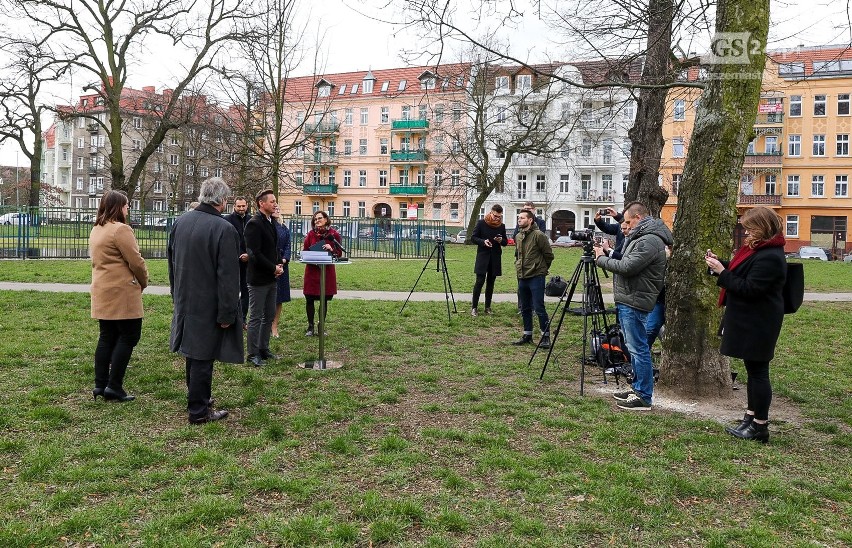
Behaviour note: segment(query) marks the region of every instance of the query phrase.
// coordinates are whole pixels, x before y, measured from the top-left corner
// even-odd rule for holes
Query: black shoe
[[[734,427],[726,427],[725,431],[733,436],[735,432],[740,432],[744,430],[753,422],[754,416],[747,413],[744,416],[744,417],[738,426]]]
[[[768,423],[760,424],[752,422],[740,432],[735,430],[728,433],[740,439],[745,439],[758,441],[765,444],[769,441]]]
[[[274,354],[268,351],[261,351],[260,356],[261,360],[273,360],[271,361],[279,360],[281,356],[276,354]]]
[[[489,307],[485,307],[484,312],[485,315],[491,315],[492,313],[492,309]]]
[[[261,357],[256,355],[248,355],[246,363],[250,363],[257,367],[260,367],[265,365],[265,363]]]
[[[533,340],[532,335],[530,335],[524,334],[520,339],[511,343],[513,345],[519,346],[521,345],[532,344]]]
[[[103,397],[104,393],[104,388],[102,387],[95,387],[92,391],[93,399],[96,400],[98,396],[99,396]]]
[[[135,396],[130,395],[126,394],[123,390],[119,391],[114,390],[109,387],[105,387],[102,395],[104,399],[110,401],[127,402],[135,400]]]
[[[550,336],[546,334],[545,335],[544,334],[539,342],[538,347],[544,349],[548,349],[551,347],[551,343]]]
[[[217,411],[209,411],[207,415],[199,418],[195,418],[189,417],[189,424],[201,424],[218,421],[226,418],[230,413],[226,410],[219,410]]]

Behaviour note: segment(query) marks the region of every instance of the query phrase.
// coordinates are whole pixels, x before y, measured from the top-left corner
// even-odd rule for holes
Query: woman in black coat
[[[721,262],[709,249],[704,260],[712,273],[718,276],[717,285],[722,288],[718,304],[726,306],[721,328],[722,341],[720,351],[723,355],[743,359],[748,376],[747,387],[748,408],[741,424],[735,428],[726,428],[727,432],[740,439],[753,439],[766,443],[768,439],[768,413],[772,397],[769,375],[769,362],[773,357],[783,320],[784,308],[782,291],[786,276],[785,241],[782,231],[782,219],[770,208],[758,207],[747,211],[740,221],[747,234],[746,242],[736,253],[730,262]]]
[[[503,222],[503,208],[498,204],[494,204],[485,218],[478,221],[470,239],[478,246],[474,269],[476,280],[473,290],[471,313],[474,317],[478,316],[478,303],[483,284],[485,284],[485,314],[491,314],[491,303],[496,277],[502,275],[501,262],[502,247],[508,244],[505,226]]]

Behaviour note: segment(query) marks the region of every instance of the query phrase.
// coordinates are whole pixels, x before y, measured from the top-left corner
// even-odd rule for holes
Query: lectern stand
[[[343,363],[339,361],[325,360],[325,327],[326,305],[325,293],[326,281],[326,266],[337,266],[351,264],[350,260],[339,260],[335,262],[324,260],[300,259],[299,263],[313,265],[320,268],[320,306],[318,326],[319,338],[319,355],[317,360],[304,362],[299,364],[300,368],[319,370],[337,369],[342,367]]]

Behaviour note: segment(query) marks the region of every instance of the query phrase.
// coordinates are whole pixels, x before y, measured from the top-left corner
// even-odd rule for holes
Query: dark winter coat
[[[278,233],[271,220],[266,217],[262,212],[258,212],[247,222],[245,230],[245,237],[246,251],[249,256],[247,272],[247,284],[255,286],[262,286],[274,283],[276,279],[275,274],[276,266],[282,262],[278,248]]]
[[[616,254],[613,258],[620,259],[623,253],[623,246],[625,237],[621,229],[620,225],[623,220],[623,215],[619,213],[614,217],[615,223],[607,223],[602,217],[594,220],[594,223],[598,229],[605,233],[616,237],[615,244],[613,248],[613,253]]]
[[[775,347],[781,330],[784,314],[782,290],[786,276],[786,261],[782,247],[769,247],[759,249],[751,256],[731,270],[726,267],[718,277],[717,286],[725,288],[725,310],[722,322],[722,339],[720,352],[726,356],[755,361],[770,361],[774,356]]]
[[[305,267],[303,293],[306,296],[320,297],[320,271],[321,267],[314,265],[307,264]],[[334,265],[327,265],[325,268],[326,273],[325,296],[335,295],[337,292],[336,271]],[[303,245],[303,250],[308,250],[316,243],[322,242],[326,239],[319,235],[315,230],[311,230],[305,237]],[[329,228],[327,233],[339,243],[341,243],[341,236],[335,229]],[[338,257],[343,254],[339,247],[332,253]]]
[[[246,253],[245,238],[244,240],[245,227],[250,217],[248,214],[241,216],[236,213],[232,213],[223,217],[237,230],[239,239],[239,255]],[[248,262],[239,261],[241,280],[241,285],[246,283],[247,268]]]
[[[239,254],[238,233],[211,205],[201,204],[197,208],[182,215],[176,220],[170,233],[167,252],[170,289],[174,306],[170,340],[170,350],[192,359],[240,363],[244,362],[242,315],[239,298],[239,266],[233,258]],[[220,324],[230,324],[224,330]]]
[[[275,225],[278,235],[278,249],[284,265],[282,274],[276,279],[277,289],[276,303],[278,304],[291,301],[290,290],[289,263],[291,256],[291,240],[290,231],[287,226],[276,221]]]
[[[477,223],[474,229],[470,240],[478,245],[476,258],[474,268],[474,273],[478,275],[483,275],[502,276],[502,271],[501,259],[502,257],[502,247],[508,245],[508,240],[504,223],[495,228],[487,224],[482,218]],[[491,240],[492,246],[490,248],[484,245],[487,240]],[[497,236],[501,236],[501,240],[499,244],[495,239]]]

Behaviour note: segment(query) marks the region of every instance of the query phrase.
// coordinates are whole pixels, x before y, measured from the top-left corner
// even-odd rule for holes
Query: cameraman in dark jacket
[[[594,218],[594,223],[598,229],[607,234],[616,236],[614,251],[621,253],[625,236],[622,230],[621,225],[624,219],[623,215],[615,210],[613,206],[597,211]],[[602,216],[602,211],[614,219],[616,223],[607,223]]]

